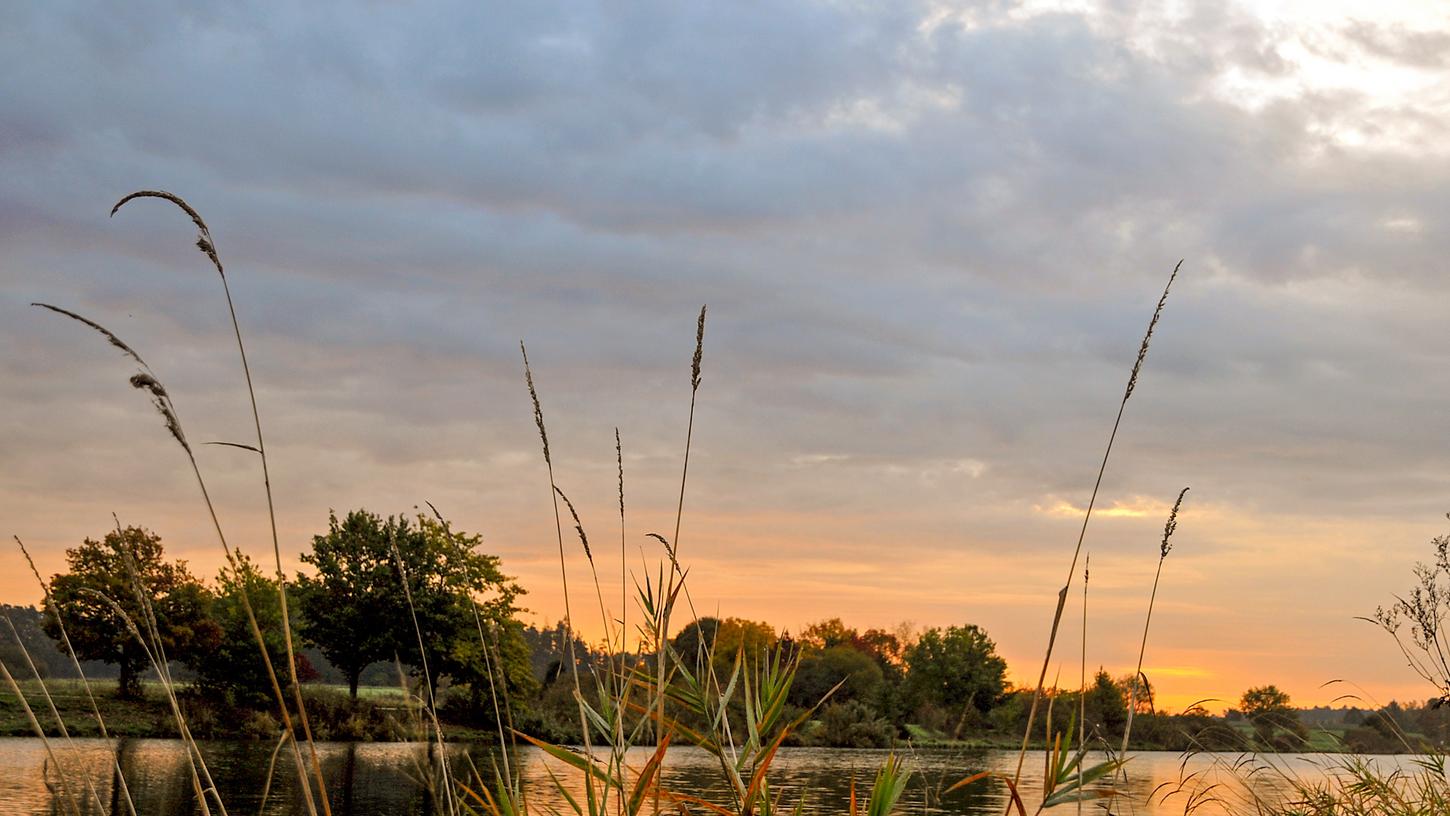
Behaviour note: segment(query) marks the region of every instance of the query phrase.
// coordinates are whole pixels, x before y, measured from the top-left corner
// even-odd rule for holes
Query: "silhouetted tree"
[[[168,659],[186,660],[198,652],[215,646],[220,634],[208,615],[210,592],[188,572],[184,562],[166,562],[160,537],[136,526],[107,533],[101,541],[86,538],[80,546],[65,551],[69,573],[55,575],[49,583],[55,606],[47,605],[46,633],[58,641],[61,637],[57,614],[64,616],[69,636],[78,656],[119,666],[118,696],[129,698],[140,697],[140,675],[149,662],[145,649],[126,622],[128,618],[147,639],[147,648],[160,647]],[[152,621],[159,643],[152,642]]]

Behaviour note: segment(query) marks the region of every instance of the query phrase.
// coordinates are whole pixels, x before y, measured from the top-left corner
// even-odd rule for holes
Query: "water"
[[[114,771],[120,765],[138,812],[144,816],[182,816],[200,812],[194,796],[186,747],[176,740],[126,740],[114,746],[100,740],[76,740],[72,748],[52,743],[69,789],[87,816],[127,813]],[[441,812],[417,780],[428,762],[428,746],[405,743],[323,743],[318,749],[335,816],[422,815]],[[901,812],[912,814],[1003,814],[1008,790],[999,782],[979,782],[964,791],[943,795],[942,791],[961,778],[987,769],[1012,774],[1017,754],[1003,751],[921,750],[904,752],[915,773]],[[205,761],[229,814],[304,815],[289,750],[280,753],[267,802],[263,803],[274,745],[254,742],[213,742],[202,745]],[[806,814],[844,813],[853,782],[864,792],[888,752],[879,750],[782,749],[772,767],[772,783],[791,807],[804,790]],[[1175,753],[1136,754],[1114,811],[1159,816],[1184,813],[1191,791],[1224,779],[1238,755],[1200,755],[1187,758]],[[35,738],[0,739],[0,816],[68,813],[68,801],[43,743]],[[668,788],[721,802],[727,795],[716,760],[697,748],[671,748],[663,775]],[[577,788],[582,783],[576,771],[535,749],[524,747],[511,756],[515,768],[521,768],[535,813],[570,810],[549,781],[551,772]],[[1308,778],[1321,778],[1334,757],[1323,755],[1280,755],[1272,760],[1283,770]],[[1033,753],[1024,769],[1024,792],[1030,814],[1041,791],[1042,753]],[[488,748],[452,748],[449,760],[462,767],[471,761],[486,772],[500,756]],[[1284,785],[1276,772],[1258,775],[1259,792],[1269,795]],[[640,768],[652,752],[635,748],[629,764]],[[1407,758],[1376,758],[1390,767],[1409,767]],[[1169,795],[1183,778],[1193,774],[1187,790]],[[1076,813],[1075,805],[1066,805],[1055,812]],[[1207,807],[1196,812],[1209,813],[1223,808]],[[1102,813],[1089,803],[1084,812]],[[1221,795],[1236,786],[1216,788]]]

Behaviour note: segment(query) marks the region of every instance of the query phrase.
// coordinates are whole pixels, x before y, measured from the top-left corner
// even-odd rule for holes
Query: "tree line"
[[[363,681],[447,688],[445,714],[463,723],[492,724],[495,698],[502,694],[518,728],[558,742],[580,739],[572,683],[565,678],[571,653],[586,673],[611,661],[652,660],[651,655],[611,655],[571,636],[563,625],[538,629],[520,621],[522,586],[502,572],[499,558],[482,551],[480,536],[461,532],[436,513],[387,516],[356,509],[340,518],[334,513],[301,560],[310,568],[292,577],[285,586],[299,681],[330,680],[346,686],[354,715]],[[121,698],[142,696],[142,679],[157,656],[142,648],[137,628],[151,627],[166,659],[186,666],[194,694],[227,712],[266,711],[272,691],[246,609],[250,605],[274,666],[287,665],[277,576],[238,553],[208,581],[195,576],[184,561],[168,559],[157,534],[136,526],[117,529],[66,551],[66,571],[51,577],[43,609],[6,608],[22,643],[5,642],[0,659],[17,666],[20,648],[53,675],[70,675],[69,658],[35,634],[37,626],[57,642],[64,631],[88,675],[113,665]],[[864,747],[887,746],[901,739],[1021,738],[1032,693],[1006,683],[1006,665],[986,631],[972,623],[913,632],[909,628],[856,630],[837,617],[814,623],[796,634],[779,633],[766,622],[705,617],[681,627],[669,644],[676,654],[701,660],[698,669],[729,677],[737,660],[776,655],[796,665],[788,704],[811,718],[795,739],[810,744]],[[1170,716],[1155,710],[1151,686],[1140,676],[1134,723],[1135,744],[1156,747],[1242,747],[1243,732],[1231,723],[1242,718],[1263,746],[1305,734],[1285,694],[1270,686],[1248,691],[1227,722],[1198,708]],[[1087,690],[1055,692],[1051,729],[1066,731],[1081,711],[1088,733],[1108,743],[1122,736],[1133,678],[1114,678],[1100,670]]]

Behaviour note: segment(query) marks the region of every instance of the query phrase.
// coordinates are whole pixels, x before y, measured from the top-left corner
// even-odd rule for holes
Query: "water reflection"
[[[0,739],[0,815],[69,813],[71,796],[86,816],[128,815],[124,792],[128,788],[137,812],[146,816],[182,816],[200,812],[184,745],[172,740],[76,741],[72,748],[56,743],[54,763],[39,739]],[[429,815],[438,811],[422,781],[430,762],[430,746],[413,743],[322,743],[317,748],[334,813],[338,816],[389,814]],[[280,752],[268,791],[273,745],[253,742],[207,742],[202,749],[215,786],[230,813],[299,816],[306,812],[291,752]],[[982,784],[944,797],[943,790],[964,776],[984,770],[1012,771],[1017,756],[1011,752],[934,750],[908,752],[915,773],[902,812],[916,814],[1002,814],[1007,791],[998,783]],[[837,814],[844,811],[852,783],[868,788],[886,751],[785,748],[774,762],[772,780],[789,807],[803,794],[805,814]],[[1214,782],[1214,766],[1233,762],[1233,757],[1199,756],[1186,761],[1176,753],[1149,753],[1135,756],[1126,788],[1134,807],[1114,809],[1158,816],[1183,813],[1188,794],[1142,805],[1158,787],[1192,773],[1200,786]],[[670,787],[719,802],[728,797],[715,760],[699,749],[679,748],[670,751],[663,778]],[[551,774],[577,783],[579,774],[535,749],[521,749],[510,759],[522,772],[534,812],[567,811],[568,806],[552,787]],[[450,748],[450,762],[490,770],[498,758],[489,747]],[[1282,755],[1276,761],[1301,774],[1320,775],[1323,757]],[[1024,775],[1027,789],[1041,789],[1041,763],[1029,762]],[[650,751],[638,748],[630,757],[632,766],[642,766]],[[118,766],[124,774],[125,788],[116,780]],[[1403,764],[1405,760],[1385,758],[1381,762]],[[1274,787],[1272,773],[1261,784]]]

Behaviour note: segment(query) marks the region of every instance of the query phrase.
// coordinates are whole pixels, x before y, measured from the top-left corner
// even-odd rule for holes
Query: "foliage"
[[[845,625],[840,617],[823,620],[809,625],[795,639],[808,649],[824,650],[840,646],[851,646],[858,636],[856,630]]]
[[[133,526],[107,533],[100,542],[87,537],[80,546],[65,551],[69,572],[54,576],[49,584],[54,606],[46,605],[45,632],[58,642],[61,636],[57,614],[64,616],[77,655],[84,660],[97,660],[119,666],[118,696],[129,698],[141,694],[140,676],[149,659],[137,635],[153,626],[167,657],[184,660],[215,647],[220,634],[208,615],[209,591],[189,573],[184,562],[166,562],[159,536],[142,528]]]
[[[951,730],[953,737],[959,736],[968,723],[985,715],[997,701],[1004,689],[1006,665],[1004,660],[996,654],[995,645],[985,632],[974,624],[964,626],[926,630],[906,652],[905,660],[909,670],[907,681],[909,692],[917,702],[955,709],[959,713]]]
[[[884,675],[876,661],[847,643],[805,653],[801,656],[790,698],[791,703],[803,707],[815,705],[835,688],[830,700],[835,703],[856,702],[870,707],[874,714],[885,689]]]
[[[313,538],[312,551],[302,557],[317,573],[298,577],[303,636],[344,673],[351,696],[356,697],[359,676],[369,664],[396,657],[409,666],[421,668],[420,638],[426,648],[430,682],[436,684],[442,675],[469,687],[472,711],[489,710],[483,703],[492,662],[500,661],[501,670],[495,676],[506,680],[511,697],[520,704],[536,695],[538,687],[514,603],[524,590],[500,571],[498,557],[480,552],[481,537],[454,530],[447,521],[430,515],[383,517],[357,509],[340,520],[330,514],[328,533]]]
[[[272,699],[272,689],[243,601],[243,593],[250,604],[273,666],[278,668],[279,681],[283,681],[287,655],[276,579],[262,574],[247,556],[237,553],[232,563],[219,571],[216,592],[209,609],[209,616],[219,635],[214,645],[204,653],[197,656],[192,662],[199,686],[229,706],[263,707]],[[308,666],[298,674],[308,674],[312,667]]]
[[[316,574],[298,574],[296,594],[301,615],[300,631],[307,641],[314,644],[345,677],[351,696],[356,697],[360,673],[371,663],[391,659],[397,647],[398,622],[404,614],[394,562],[389,544],[407,527],[407,520],[390,517],[385,521],[363,510],[354,510],[340,522],[335,513],[330,513],[328,533],[313,538],[311,551],[301,557]]]
[[[1299,720],[1297,710],[1292,707],[1289,695],[1273,685],[1249,688],[1241,697],[1240,709],[1253,728],[1261,743],[1273,745],[1279,732],[1284,731],[1301,740],[1307,736],[1307,731]],[[1293,748],[1293,742],[1285,747]]]
[[[890,721],[879,716],[873,708],[855,700],[841,702],[830,702],[821,710],[819,722],[805,737],[804,744],[830,747],[863,748],[888,748],[896,741],[897,729]]]

